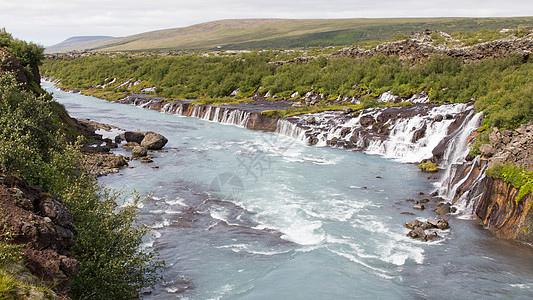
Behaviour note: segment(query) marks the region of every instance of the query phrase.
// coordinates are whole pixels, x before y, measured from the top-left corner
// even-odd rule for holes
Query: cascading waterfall
[[[298,125],[297,123],[293,123],[291,122],[286,119],[281,119],[277,121],[276,131],[277,133],[297,139],[297,140],[306,141],[306,130]]]
[[[476,114],[472,111],[467,117],[464,123],[460,128],[460,132],[457,133],[454,138],[450,139],[443,156],[441,164],[447,166],[443,174],[440,187],[438,191],[440,196],[450,201],[455,198],[456,186],[451,186],[457,168],[456,166],[461,163],[465,163],[465,159],[469,152],[468,143],[468,139],[471,135],[480,125],[482,121],[483,113],[478,113]]]
[[[466,114],[473,114],[473,107],[468,104],[443,104],[439,105],[417,105],[403,109],[412,111],[407,114],[399,108],[378,108],[366,110],[357,116],[340,112],[325,112],[291,117],[278,121],[278,133],[296,138],[315,145],[321,146],[328,145],[363,151],[366,153],[378,155],[408,163],[420,162],[422,160],[432,158],[434,149],[445,139],[451,135],[457,135],[457,131],[450,133],[450,126]]]
[[[410,163],[415,163],[423,160],[432,158],[434,149],[446,138],[451,134],[456,134],[456,132],[449,133],[450,127],[456,116],[466,113],[470,114],[473,112],[473,108],[467,104],[448,104],[435,107],[428,111],[426,115],[418,115],[407,118],[400,118],[389,126],[390,130],[389,137],[385,140],[372,140],[365,152],[369,154],[377,154],[388,158],[397,159],[403,162]],[[454,118],[439,120],[436,118],[439,116],[448,115]],[[417,139],[416,134],[421,130],[425,131],[423,136]]]
[[[242,127],[246,127],[253,113],[247,111],[231,108],[216,106],[193,104],[190,116],[202,119],[204,120],[234,125]],[[165,104],[160,110],[162,113],[173,114],[182,116],[186,116],[187,112],[184,108],[184,104],[178,101]],[[134,105],[144,108],[149,108],[154,103],[151,101],[143,103],[135,102]]]

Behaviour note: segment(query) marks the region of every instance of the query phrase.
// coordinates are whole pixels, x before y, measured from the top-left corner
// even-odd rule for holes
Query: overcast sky
[[[186,26],[214,20],[244,18],[285,18],[300,19],[323,18],[345,18],[428,17],[462,16],[466,17],[533,16],[533,0],[451,0],[447,1],[421,0],[286,0],[0,0],[0,27],[4,27],[17,38],[36,42],[45,46],[56,44],[72,36],[91,35],[125,36],[148,31]]]

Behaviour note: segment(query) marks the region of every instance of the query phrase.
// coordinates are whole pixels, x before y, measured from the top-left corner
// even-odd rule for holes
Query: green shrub
[[[80,261],[80,272],[71,281],[71,297],[76,298],[113,299],[129,299],[140,289],[154,284],[160,277],[159,271],[163,267],[163,263],[157,259],[157,253],[140,249],[142,238],[150,229],[138,219],[139,207],[139,197],[134,197],[132,204],[120,206],[120,195],[99,186],[94,178],[88,175],[81,166],[82,156],[76,145],[70,144],[62,133],[61,117],[56,112],[63,110],[63,106],[55,105],[45,97],[37,97],[32,93],[20,90],[12,74],[5,74],[0,79],[0,168],[2,172],[18,176],[40,187],[45,191],[59,195],[73,213],[78,234],[73,251],[74,257]]]

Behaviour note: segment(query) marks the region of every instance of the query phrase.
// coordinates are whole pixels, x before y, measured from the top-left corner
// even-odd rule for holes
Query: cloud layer
[[[448,1],[414,0],[397,1],[389,0],[366,1],[356,0],[313,0],[301,1],[273,0],[269,1],[259,0],[197,0],[193,1],[173,0],[116,0],[112,1],[106,0],[26,0],[22,1],[0,0],[0,27],[4,27],[18,38],[33,41],[45,45],[55,44],[71,36],[90,35],[100,35],[123,36],[159,29],[181,27],[214,20],[242,18],[286,18],[297,19],[320,18],[353,18],[416,17],[461,16],[479,17],[502,16],[522,16],[533,15],[533,1],[512,0],[508,1],[484,0],[463,1],[455,0]]]

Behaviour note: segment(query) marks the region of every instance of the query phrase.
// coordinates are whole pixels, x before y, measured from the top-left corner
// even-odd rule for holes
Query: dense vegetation
[[[23,66],[29,88],[35,93],[42,94],[46,93],[39,87],[39,79],[35,77],[35,73],[38,73],[38,69],[45,57],[43,47],[32,42],[28,42],[16,39],[13,38],[11,34],[7,32],[2,28],[0,31],[0,48],[4,48],[9,52],[16,56]]]
[[[170,98],[189,98],[214,99],[227,96],[236,89],[240,91],[236,98],[247,98],[257,91],[265,95],[268,91],[275,98],[288,98],[296,91],[300,96],[310,91],[324,94],[330,99],[337,99],[339,95],[359,98],[368,107],[376,104],[375,98],[385,91],[407,98],[416,93],[427,92],[433,102],[464,102],[475,101],[477,109],[485,112],[487,127],[495,126],[510,130],[533,118],[533,76],[533,58],[525,59],[519,55],[502,59],[486,59],[477,63],[463,64],[459,59],[435,56],[423,62],[401,62],[397,57],[380,55],[363,60],[340,57],[329,58],[320,57],[307,63],[289,63],[275,68],[270,62],[298,56],[298,52],[259,51],[237,55],[215,56],[204,56],[196,54],[186,54],[175,56],[139,56],[122,54],[89,56],[71,60],[54,60],[46,62],[43,67],[46,75],[60,79],[62,86],[68,89],[80,88],[87,89],[89,93],[108,93],[113,96],[117,92],[139,93],[142,88],[155,86],[157,95]],[[133,82],[140,79],[140,84],[130,87],[121,84],[129,80]]]
[[[64,123],[66,112],[64,107],[45,96],[38,96],[34,93],[21,89],[13,74],[7,72],[0,75],[0,172],[22,178],[46,191],[60,196],[74,215],[76,229],[78,233],[73,251],[74,257],[80,261],[80,271],[71,281],[71,297],[76,298],[107,299],[130,299],[143,287],[149,286],[159,279],[158,271],[162,266],[155,253],[140,249],[142,238],[150,229],[138,220],[138,196],[132,201],[126,202],[119,194],[99,186],[95,178],[91,177],[81,166],[82,156],[78,149],[78,144],[69,143],[76,131]],[[14,257],[13,248],[4,246],[9,237],[4,229],[1,238],[0,257]],[[3,271],[0,277],[9,281]],[[9,45],[20,43],[16,40]],[[126,203],[120,207],[118,203]]]

